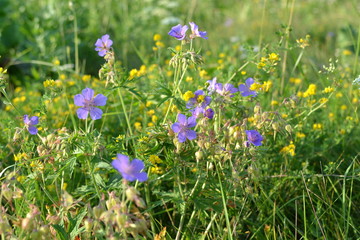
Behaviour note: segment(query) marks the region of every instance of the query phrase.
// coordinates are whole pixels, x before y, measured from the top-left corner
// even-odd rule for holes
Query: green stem
[[[86,157],[87,162],[89,170],[90,170],[90,174],[97,193],[99,200],[101,199],[101,195],[97,184],[95,178],[94,173],[93,169],[94,170],[91,165],[89,157]]]
[[[232,233],[230,224],[229,217],[227,209],[226,200],[224,190],[222,186],[221,176],[220,175],[219,168],[221,168],[221,166],[219,162],[218,165],[220,167],[216,167],[216,171],[218,176],[219,183],[222,199],[222,200],[224,211],[226,222],[227,227],[228,231],[228,236],[230,240],[232,240]]]
[[[13,104],[8,96],[6,91],[5,88],[1,88],[1,91],[3,94],[8,103],[17,111],[19,115],[23,115],[22,114],[14,104]]]
[[[130,135],[132,136],[133,134],[129,119],[126,109],[123,99],[120,89],[118,89],[118,94],[120,99],[121,105],[123,109],[123,111],[126,121]]]

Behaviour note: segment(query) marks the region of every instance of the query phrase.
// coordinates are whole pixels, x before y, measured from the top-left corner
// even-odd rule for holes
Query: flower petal
[[[195,131],[193,130],[188,129],[185,134],[186,134],[186,138],[188,138],[190,140],[196,139],[197,135]]]
[[[29,133],[32,135],[36,135],[38,131],[38,129],[37,128],[33,126],[29,126],[28,129]]]
[[[84,100],[85,100],[83,95],[82,94],[78,94],[74,96],[74,104],[77,106],[84,106]]]
[[[140,160],[135,158],[135,160],[134,158],[130,164],[133,171],[134,172],[140,172],[144,169],[145,165],[144,165],[143,161]]]
[[[172,129],[175,133],[179,133],[181,131],[181,127],[179,123],[177,122],[173,124],[171,128],[172,128]]]
[[[39,120],[40,119],[36,116],[34,116],[30,118],[30,122],[32,122],[29,124],[33,125],[37,125]]]
[[[254,79],[252,78],[248,78],[248,80],[247,78],[245,82],[248,87],[249,87],[254,83]]]
[[[88,101],[92,100],[92,99],[94,95],[94,90],[89,88],[84,88],[86,89],[82,90],[82,94],[85,100],[89,100]]]
[[[29,119],[28,115],[24,115],[23,118],[23,120],[24,124],[28,124],[27,125],[31,123],[30,119]]]
[[[102,118],[102,115],[103,113],[101,109],[93,107],[91,107],[90,110],[90,116],[92,120],[97,120]]]
[[[183,114],[178,114],[177,121],[178,119],[178,121],[181,125],[185,125],[187,123],[187,119],[185,115]]]
[[[79,119],[85,119],[89,116],[88,115],[89,112],[87,108],[80,108],[78,109],[77,110],[77,115]]]
[[[142,172],[138,173],[135,175],[136,178],[139,182],[143,182],[147,180],[148,178],[148,176],[146,172]]]
[[[188,128],[195,127],[197,123],[196,122],[196,117],[191,116],[191,117],[188,118],[188,122],[187,126]]]
[[[106,105],[107,97],[102,94],[98,94],[98,96],[97,94],[93,100],[93,104],[96,106],[102,106]]]
[[[186,136],[185,132],[180,132],[178,135],[178,139],[180,143],[182,143],[186,141]]]

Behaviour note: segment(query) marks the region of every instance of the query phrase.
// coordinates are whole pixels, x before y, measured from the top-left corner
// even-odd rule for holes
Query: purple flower
[[[24,115],[23,117],[23,121],[27,129],[31,135],[36,135],[38,131],[38,129],[33,126],[38,124],[38,122],[39,118],[36,116],[34,116],[30,118],[29,117],[28,115]]]
[[[96,47],[95,50],[98,51],[98,55],[102,57],[106,55],[106,54],[110,49],[113,43],[112,39],[111,41],[108,34],[106,34],[102,36],[101,39],[97,39],[96,43],[95,44]]]
[[[231,94],[237,92],[238,92],[238,88],[235,88],[232,84],[228,83],[227,82],[224,86],[220,83],[217,83],[215,87],[216,88],[216,92],[221,95],[225,97],[227,96],[232,97],[234,97],[235,96]]]
[[[242,96],[245,97],[250,96],[255,97],[257,95],[256,91],[250,90],[252,84],[256,83],[255,82],[253,78],[248,78],[247,80],[246,78],[245,84],[240,84],[239,86],[239,90]]]
[[[169,35],[176,38],[178,40],[184,40],[184,39],[186,36],[186,31],[188,30],[188,26],[187,25],[181,26],[183,25],[179,24],[175,26],[171,28],[171,29],[168,34]]]
[[[192,140],[196,138],[197,136],[196,131],[189,129],[196,126],[196,119],[194,116],[190,117],[187,119],[185,115],[181,114],[178,114],[178,118],[177,116],[178,121],[172,125],[172,130],[176,133],[178,133],[178,141],[182,143],[186,141],[186,139]]]
[[[94,107],[95,106],[104,106],[106,103],[107,99],[108,98],[101,94],[99,94],[94,97],[94,90],[93,90],[89,88],[84,88],[86,89],[82,90],[82,94],[78,94],[74,96],[74,105],[82,107],[77,110],[77,114],[79,119],[85,119],[87,118],[89,113],[92,120],[96,120],[101,118],[103,113],[101,109]]]
[[[213,109],[209,108],[205,110],[204,115],[206,118],[213,119],[214,113]]]
[[[220,83],[217,83],[217,79],[215,76],[212,80],[208,80],[207,83],[209,83],[208,89],[209,93],[209,95],[210,95],[216,91],[217,87],[217,85]]]
[[[245,131],[247,135],[247,137],[249,142],[256,146],[261,146],[262,144],[263,138],[260,134],[260,133],[255,130],[247,130]]]
[[[123,178],[129,181],[133,181],[137,180],[141,182],[147,181],[148,177],[146,172],[141,172],[144,168],[144,163],[140,160],[135,158],[130,162],[128,156],[121,154],[117,154],[117,158],[116,159],[112,161],[112,166],[118,171],[122,174]]]
[[[197,25],[193,22],[189,22],[191,28],[192,34],[191,33],[190,38],[200,37],[204,39],[208,39],[206,30],[205,32],[201,31],[198,30],[198,25]]]
[[[189,99],[189,100],[186,105],[187,108],[192,108],[197,106],[201,107],[205,109],[210,103],[211,101],[211,97],[207,96],[204,95],[204,91],[202,90],[198,90],[194,92],[195,97]]]

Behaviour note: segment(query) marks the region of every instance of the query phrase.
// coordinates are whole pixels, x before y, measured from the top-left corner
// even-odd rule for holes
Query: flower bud
[[[256,104],[254,108],[254,113],[256,114],[260,114],[261,110],[261,108],[259,104]]]
[[[291,124],[290,126],[289,124],[285,126],[285,130],[290,134],[292,134],[292,129]]]
[[[100,205],[96,206],[93,208],[93,213],[96,219],[99,219],[102,214],[105,210],[104,207],[103,207]]]
[[[199,150],[199,151],[196,152],[195,155],[197,161],[203,160],[204,156],[203,152]]]
[[[278,131],[279,129],[279,123],[277,122],[273,122],[272,125],[273,130]]]
[[[84,220],[85,231],[87,232],[91,232],[92,230],[93,224],[93,220],[89,218],[88,218]]]

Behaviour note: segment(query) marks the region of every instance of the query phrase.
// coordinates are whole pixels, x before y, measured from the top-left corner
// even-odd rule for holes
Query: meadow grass
[[[359,59],[360,47],[359,3],[355,0],[342,1],[250,0],[202,1],[132,0],[77,1],[29,0],[24,2],[2,0],[0,14],[0,88],[1,92],[0,145],[0,234],[2,239],[200,239],[360,239],[359,153],[360,137],[358,108],[360,101]],[[107,33],[113,42],[104,56],[99,56],[94,44]],[[177,24],[189,26],[185,40],[178,40],[167,33]],[[206,31],[208,39],[192,36],[189,22],[195,22],[201,31]],[[97,100],[86,97],[90,88],[94,90]],[[88,112],[79,113],[81,106]],[[127,155],[132,163],[124,161]]]

